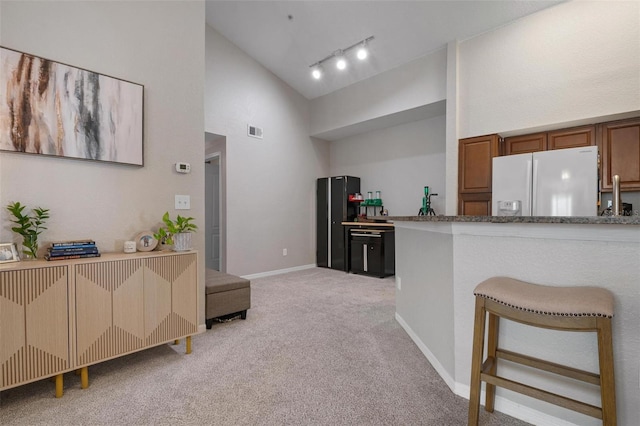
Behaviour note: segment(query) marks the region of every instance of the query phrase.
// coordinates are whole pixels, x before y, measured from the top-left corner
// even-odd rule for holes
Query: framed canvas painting
[[[144,86],[137,84],[6,48],[0,46],[0,150],[36,154],[121,163],[143,166],[143,110]]]

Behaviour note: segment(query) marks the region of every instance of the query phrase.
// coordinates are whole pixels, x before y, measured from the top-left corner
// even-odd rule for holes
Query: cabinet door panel
[[[366,244],[362,241],[356,239],[352,239],[351,242],[351,271],[354,272],[360,273],[364,272],[364,251],[366,248]]]
[[[504,138],[505,148],[505,155],[511,155],[535,152],[547,150],[547,133],[538,133],[536,134],[526,135]]]
[[[66,267],[52,267],[0,272],[0,366],[2,370],[2,378],[0,388],[11,386],[43,377],[51,376],[70,367],[68,314],[68,276]]]
[[[498,135],[489,135],[480,137],[461,139],[459,142],[459,173],[458,180],[460,193],[479,192],[491,192],[491,180],[492,158],[498,155]]]
[[[640,190],[640,119],[636,119],[618,122],[606,123],[601,125],[602,144],[602,190],[612,190],[613,184],[613,175],[620,175],[621,185],[621,189],[626,190]]]
[[[25,381],[25,360],[26,344],[25,317],[24,282],[16,276],[17,272],[0,272],[0,366],[2,370],[1,388]]]
[[[481,216],[491,216],[491,193],[479,193],[477,194],[460,194],[458,202],[458,215]]]
[[[196,253],[182,255],[162,256],[145,260],[144,284],[145,344],[149,346],[166,342],[177,338],[195,333],[197,329],[197,260]]]
[[[596,145],[595,126],[585,126],[581,127],[548,132],[548,149],[550,150],[581,147],[586,146],[592,146]]]
[[[78,365],[85,365],[139,349],[143,346],[141,332],[144,328],[142,315],[143,305],[142,261],[138,259],[80,264],[75,266],[76,276],[75,292],[76,296],[77,360]]]

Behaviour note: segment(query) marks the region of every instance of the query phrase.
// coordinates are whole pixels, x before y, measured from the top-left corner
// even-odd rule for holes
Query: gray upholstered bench
[[[246,279],[236,276],[213,270],[207,269],[205,280],[205,293],[206,297],[205,308],[206,328],[210,329],[215,318],[232,314],[240,314],[242,319],[246,319],[247,311],[250,307],[250,281]]]

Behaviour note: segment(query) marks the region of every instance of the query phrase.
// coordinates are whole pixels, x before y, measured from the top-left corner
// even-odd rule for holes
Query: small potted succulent
[[[160,227],[154,236],[160,244],[173,245],[173,251],[186,251],[191,250],[192,246],[191,241],[191,233],[197,229],[197,226],[190,222],[195,219],[191,217],[183,217],[178,215],[175,221],[171,219],[167,211],[162,217],[165,227]]]
[[[49,209],[37,208],[32,209],[31,215],[23,213],[26,206],[17,201],[6,206],[7,209],[13,217],[10,221],[17,225],[11,228],[11,230],[21,235],[23,239],[23,253],[26,259],[33,259],[37,258],[38,246],[38,237],[43,230],[47,229],[44,225],[49,216]]]

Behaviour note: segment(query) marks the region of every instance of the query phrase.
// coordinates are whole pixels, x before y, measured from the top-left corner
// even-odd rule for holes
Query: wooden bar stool
[[[595,287],[551,287],[529,283],[506,277],[493,277],[482,282],[473,290],[476,298],[471,373],[468,425],[478,425],[481,382],[486,382],[485,411],[493,412],[496,386],[501,387],[601,419],[605,426],[616,425],[616,408],[611,323],[614,312],[613,296],[608,290]],[[597,332],[600,375],[498,348],[499,317],[537,327],[567,331]],[[601,407],[595,406],[497,376],[497,359],[502,359],[600,386],[601,398]],[[483,363],[486,312],[488,315],[487,357]]]

